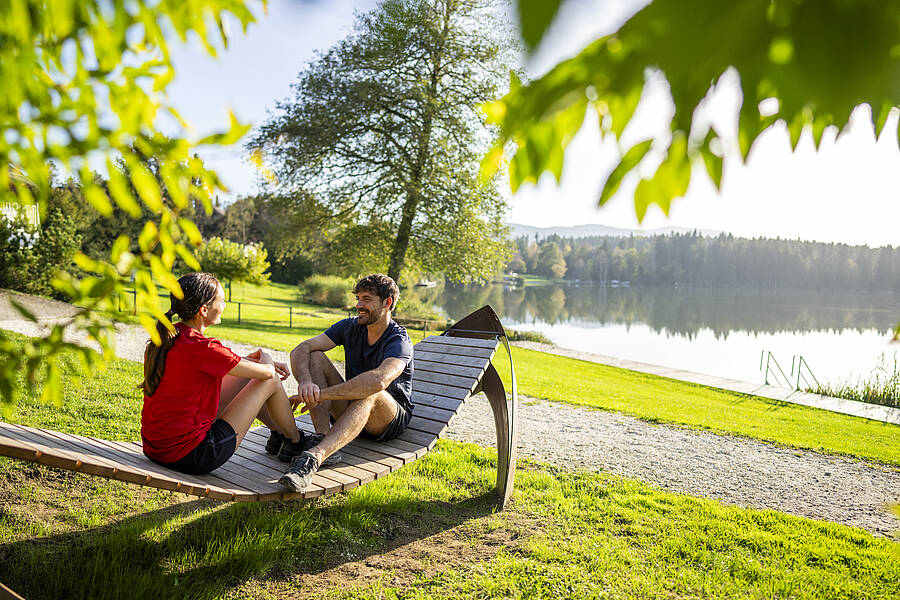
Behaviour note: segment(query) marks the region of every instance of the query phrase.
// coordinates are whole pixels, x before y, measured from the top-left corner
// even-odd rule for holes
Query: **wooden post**
[[[241,303],[239,302],[237,302],[238,310],[238,324],[242,323],[241,322]]]
[[[289,306],[289,328],[292,328],[292,306]]]

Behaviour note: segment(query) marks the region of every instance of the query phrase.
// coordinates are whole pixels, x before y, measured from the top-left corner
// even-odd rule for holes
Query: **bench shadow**
[[[491,491],[455,502],[388,500],[383,504],[354,502],[349,508],[344,502],[298,501],[244,504],[198,499],[135,515],[107,525],[48,537],[0,544],[0,580],[25,598],[151,598],[158,600],[173,598],[218,598],[254,577],[277,581],[318,574],[343,564],[386,553],[497,511],[497,493]],[[129,564],[129,572],[105,573],[103,556],[109,556],[116,569]],[[22,564],[33,565],[31,573],[15,567]],[[275,530],[280,531],[276,541],[270,534]],[[185,561],[198,566],[183,568]]]

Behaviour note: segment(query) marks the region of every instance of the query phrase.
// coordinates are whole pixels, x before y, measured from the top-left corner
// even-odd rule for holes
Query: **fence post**
[[[133,315],[135,315],[135,317],[137,313],[136,300],[136,290],[132,290],[133,298]]]
[[[241,322],[241,303],[239,302],[237,302],[238,310],[238,324],[242,323]]]
[[[292,306],[289,306],[289,328],[292,328]]]

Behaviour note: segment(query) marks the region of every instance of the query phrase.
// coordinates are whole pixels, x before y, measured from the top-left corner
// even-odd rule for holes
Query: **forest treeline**
[[[873,248],[843,244],[760,238],[754,239],[740,238],[727,234],[707,238],[694,232],[650,237],[607,237],[564,238],[555,235],[540,239],[522,237],[515,239],[516,251],[507,266],[510,272],[587,281],[626,281],[639,285],[678,286],[721,288],[841,290],[900,291],[900,247]]]

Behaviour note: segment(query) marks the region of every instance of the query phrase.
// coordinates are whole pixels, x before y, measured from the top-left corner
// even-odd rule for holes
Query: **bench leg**
[[[505,507],[512,493],[514,482],[517,450],[514,420],[510,419],[506,395],[502,381],[493,365],[489,365],[484,374],[480,386],[490,404],[494,418],[497,440],[498,462],[497,487],[501,509]]]

